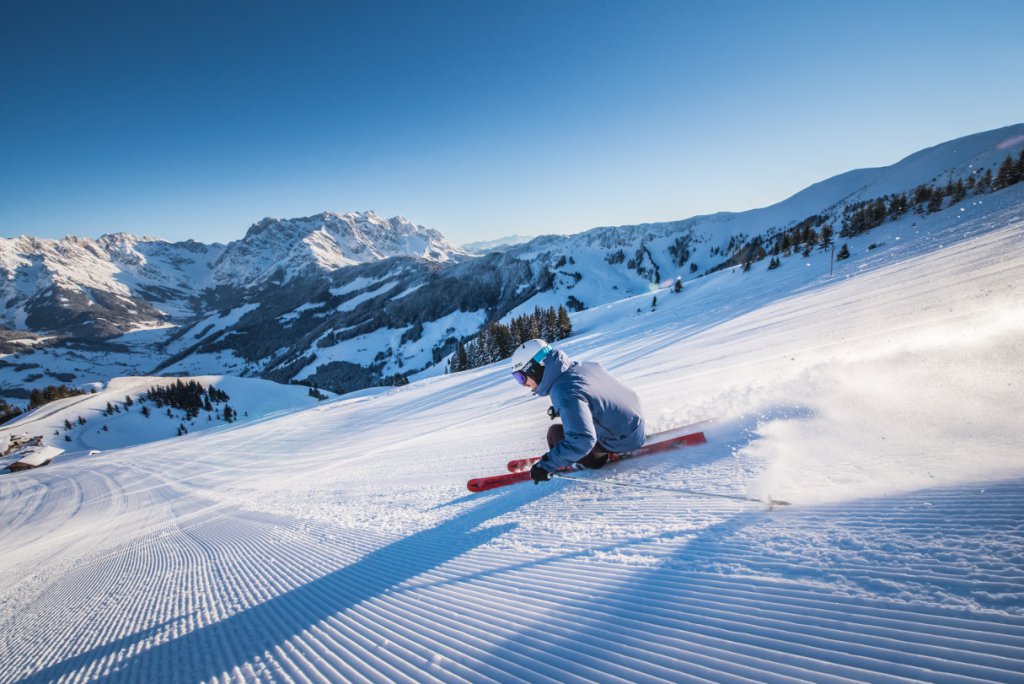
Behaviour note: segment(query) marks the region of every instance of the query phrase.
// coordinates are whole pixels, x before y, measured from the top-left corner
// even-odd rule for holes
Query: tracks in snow
[[[438,526],[397,539],[226,507],[171,501],[141,530],[110,531],[114,543],[48,580],[29,611],[15,610],[14,599],[1,604],[3,681],[284,681],[949,681],[1015,681],[1024,665],[1024,578],[1021,569],[1024,482],[979,488],[938,490],[897,498],[769,514],[746,507],[659,497],[626,501],[612,515],[650,519],[651,535],[625,525],[628,533],[583,541],[583,529],[569,534],[563,553],[533,553],[520,537],[540,531],[525,524],[539,508],[549,522],[562,505],[597,516],[603,500],[562,485],[539,498],[531,487],[474,500]],[[673,532],[663,533],[673,515],[679,520]]]

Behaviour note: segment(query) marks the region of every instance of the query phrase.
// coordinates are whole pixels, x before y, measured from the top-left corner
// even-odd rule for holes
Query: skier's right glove
[[[541,466],[539,461],[531,467],[530,475],[535,485],[540,483],[548,481],[552,478],[552,474]]]

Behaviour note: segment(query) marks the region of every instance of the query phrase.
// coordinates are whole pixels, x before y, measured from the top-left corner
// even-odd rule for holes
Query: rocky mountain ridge
[[[469,257],[469,253],[449,243],[438,231],[416,225],[401,217],[385,219],[372,212],[339,214],[328,212],[300,219],[265,219],[253,225],[242,239],[223,245],[188,241],[172,243],[160,239],[120,233],[105,235],[95,240],[71,236],[55,241],[24,236],[12,239],[0,238],[0,297],[5,302],[0,327],[53,333],[78,338],[103,339],[137,330],[176,324],[203,313],[203,294],[218,288],[252,288],[273,281],[276,286],[332,272],[338,268],[400,256],[412,256],[440,264]]]

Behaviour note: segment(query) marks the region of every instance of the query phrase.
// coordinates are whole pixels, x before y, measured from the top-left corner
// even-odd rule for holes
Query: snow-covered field
[[[7,444],[7,436],[40,436],[43,444],[59,448],[69,454],[133,446],[176,436],[180,425],[191,433],[232,427],[220,416],[224,405],[217,403],[213,411],[200,410],[198,416],[188,417],[184,411],[157,407],[143,398],[149,389],[173,386],[180,379],[172,377],[119,377],[93,388],[91,392],[54,401],[0,426],[0,444]],[[244,424],[307,408],[317,403],[306,387],[281,385],[261,379],[224,376],[196,376],[188,378],[204,388],[215,387],[229,396],[226,403],[236,414],[231,423]],[[150,414],[141,413],[144,405]]]
[[[965,219],[958,211],[902,219],[849,242],[853,254],[829,276],[827,254],[789,257],[777,271],[726,272],[687,282],[683,292],[646,294],[575,315],[576,335],[562,345],[571,355],[599,361],[641,393],[651,430],[700,423],[709,443],[547,483],[468,494],[466,478],[501,472],[507,459],[543,452],[547,406],[511,381],[503,364],[385,391],[358,393],[250,424],[54,462],[45,468],[0,478],[0,681],[120,681],[1024,681],[1024,295],[1024,186],[994,195],[985,215]],[[767,497],[793,502],[781,508],[610,483]]]

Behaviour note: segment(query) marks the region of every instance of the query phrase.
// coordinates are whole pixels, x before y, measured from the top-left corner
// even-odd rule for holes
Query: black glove
[[[559,411],[552,405],[547,409],[547,413],[551,420],[554,420],[560,416]]]
[[[531,467],[530,475],[535,485],[544,481],[548,481],[552,478],[552,474],[541,466],[539,461]]]

